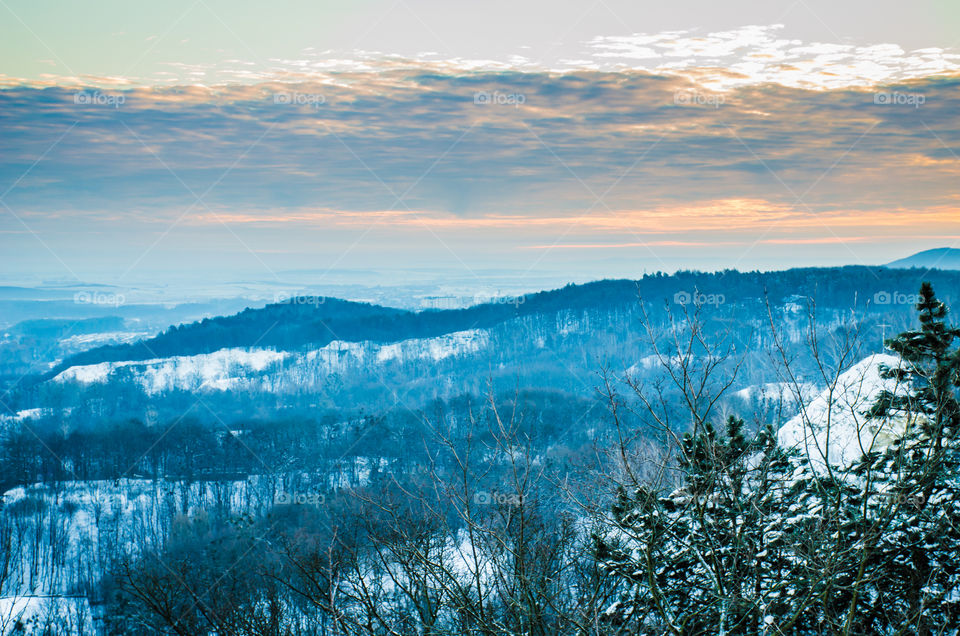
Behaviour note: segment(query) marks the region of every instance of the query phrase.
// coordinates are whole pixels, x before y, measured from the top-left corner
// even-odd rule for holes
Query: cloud
[[[109,90],[22,87],[0,91],[0,131],[5,139],[0,174],[9,185],[42,156],[7,199],[31,210],[187,206],[203,193],[203,203],[246,209],[316,206],[342,210],[422,209],[468,217],[501,212],[528,213],[602,211],[693,200],[762,199],[813,213],[838,207],[871,209],[938,205],[952,193],[960,164],[955,153],[960,141],[958,77],[920,80],[873,90],[844,89],[811,91],[764,83],[716,93],[683,79],[636,71],[549,73],[498,72],[445,75],[422,70],[338,76],[338,83],[267,83],[209,88],[196,86]]]
[[[620,68],[639,69],[664,73],[692,74],[707,87],[719,90],[750,84],[774,83],[795,88],[824,89],[873,86],[877,84],[908,81],[940,74],[957,74],[960,70],[960,53],[937,48],[930,48],[907,51],[894,44],[859,46],[848,44],[806,42],[777,36],[784,24],[745,26],[734,30],[703,33],[693,30],[594,38],[589,45],[594,57],[604,61],[600,68],[618,64]]]
[[[905,52],[891,48],[785,42],[768,26],[700,36],[687,32],[597,40],[589,45],[608,67],[534,70],[491,65],[363,57],[351,66],[330,61],[321,71],[310,64],[278,81],[251,70],[245,81],[220,85],[131,86],[82,78],[74,88],[59,80],[39,85],[15,84],[0,91],[0,191],[17,218],[0,208],[0,234],[18,238],[24,222],[41,233],[100,236],[156,232],[162,241],[169,226],[188,232],[223,226],[292,237],[305,229],[340,237],[372,227],[405,233],[433,233],[444,238],[519,250],[556,245],[563,250],[648,246],[824,245],[839,241],[855,243],[960,234],[956,185],[960,170],[960,73],[949,74],[951,55],[939,50]],[[630,56],[653,65],[647,71],[621,62]],[[836,82],[811,79],[832,72]]]
[[[430,50],[411,57],[366,50],[318,50],[312,47],[303,50],[299,56],[251,60],[234,58],[200,63],[168,62],[165,70],[149,76],[106,77],[51,75],[29,82],[0,74],[0,87],[16,87],[20,85],[115,88],[152,86],[258,84],[268,82],[311,82],[339,84],[358,74],[407,74],[422,71],[446,77],[475,73],[556,73],[641,71],[693,80],[712,90],[727,90],[737,87],[772,83],[793,88],[816,89],[860,88],[960,73],[960,49],[926,48],[906,50],[894,43],[859,45],[846,43],[807,41],[782,36],[784,24],[750,25],[723,31],[696,29],[598,36],[584,42],[580,53],[560,62],[541,63],[523,54],[508,54],[500,59],[443,58]]]

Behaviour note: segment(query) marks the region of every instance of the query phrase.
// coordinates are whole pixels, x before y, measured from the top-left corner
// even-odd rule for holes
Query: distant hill
[[[954,248],[937,248],[919,252],[908,257],[891,262],[887,266],[893,268],[920,268],[927,269],[960,270],[960,249]]]
[[[13,286],[6,286],[0,285],[0,300],[42,300],[46,301],[54,299],[67,299],[72,298],[74,290],[67,291]]]
[[[913,308],[909,295],[916,293],[922,280],[931,280],[942,297],[951,302],[960,287],[960,272],[941,272],[849,266],[840,268],[802,268],[773,272],[750,272],[728,271],[709,273],[682,271],[671,275],[653,274],[638,280],[605,280],[517,297],[505,297],[465,309],[412,311],[322,297],[300,297],[261,308],[173,327],[149,340],[128,344],[103,346],[69,357],[45,375],[49,378],[72,366],[209,353],[222,349],[258,347],[289,351],[321,347],[334,341],[388,343],[417,338],[430,338],[473,329],[488,329],[514,319],[541,316],[551,326],[565,312],[593,311],[604,314],[628,311],[636,307],[638,298],[681,311],[681,303],[699,295],[705,304],[718,304],[744,322],[755,317],[766,320],[765,301],[777,306],[788,304],[803,306],[805,298],[815,298],[819,309],[851,309],[855,307],[885,313],[898,308],[908,312]]]
[[[123,318],[116,316],[99,317],[75,320],[65,319],[38,319],[19,322],[10,328],[9,332],[16,335],[33,337],[58,339],[73,335],[99,333],[111,331],[119,331],[124,329],[124,322]]]

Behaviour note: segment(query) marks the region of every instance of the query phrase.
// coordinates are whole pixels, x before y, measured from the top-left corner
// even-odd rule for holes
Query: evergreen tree
[[[925,436],[933,440],[934,446],[939,448],[944,439],[953,439],[960,428],[960,404],[955,393],[960,385],[960,351],[952,348],[954,340],[960,336],[960,328],[949,326],[946,321],[948,307],[936,297],[931,283],[925,282],[921,287],[918,307],[920,328],[904,332],[886,341],[886,345],[903,359],[903,364],[897,368],[884,370],[883,376],[901,381],[911,389],[901,395],[885,391],[869,413],[874,417],[887,417],[898,412],[916,416]]]
[[[826,472],[803,455],[781,449],[771,428],[747,441],[741,420],[729,419],[725,436],[708,425],[696,436],[684,436],[675,466],[680,475],[680,487],[665,495],[651,486],[619,491],[614,511],[615,528],[597,538],[597,559],[621,581],[622,597],[606,612],[610,622],[624,633],[723,634],[913,634],[956,633],[960,630],[960,513],[960,354],[954,346],[960,330],[947,324],[947,308],[924,283],[918,305],[920,328],[902,333],[886,343],[903,361],[895,368],[884,368],[880,375],[900,381],[896,390],[883,392],[864,412],[877,428],[891,427],[899,433],[887,447],[871,451],[855,462]]]
[[[922,285],[918,306],[920,329],[904,332],[886,342],[903,359],[900,367],[884,370],[882,375],[902,381],[903,391],[883,392],[868,414],[888,424],[894,418],[904,423],[904,434],[884,450],[867,455],[851,470],[861,478],[867,512],[862,537],[864,548],[864,580],[870,580],[874,603],[862,608],[861,615],[875,619],[894,617],[903,622],[902,633],[925,634],[960,628],[960,568],[956,562],[960,543],[960,487],[960,403],[957,396],[960,385],[960,351],[952,346],[960,330],[947,324],[948,309],[936,296],[929,282]]]
[[[784,557],[788,538],[772,520],[780,517],[793,497],[797,480],[791,480],[797,466],[777,444],[773,429],[765,429],[748,439],[741,419],[729,417],[724,435],[707,422],[699,434],[684,436],[678,468],[683,478],[679,488],[662,497],[648,487],[637,488],[631,498],[622,490],[614,510],[616,531],[598,539],[598,556],[609,571],[625,580],[621,599],[606,616],[624,632],[702,634],[759,634],[770,621],[770,612],[777,610],[780,583],[789,578],[790,560]]]

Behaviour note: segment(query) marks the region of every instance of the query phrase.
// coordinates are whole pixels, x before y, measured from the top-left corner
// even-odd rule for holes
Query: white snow
[[[212,353],[189,356],[178,356],[140,361],[105,362],[96,364],[71,367],[56,375],[55,382],[75,381],[87,384],[106,381],[121,369],[130,369],[147,393],[154,393],[171,388],[198,389],[212,388],[221,389],[229,385],[228,379],[262,371],[269,366],[286,358],[291,354],[265,349],[241,349],[233,348],[220,350]]]
[[[0,634],[21,634],[25,636],[50,634],[54,633],[63,636],[71,636],[89,633],[93,619],[89,602],[85,597],[57,596],[12,596],[0,597]]]
[[[60,345],[65,348],[74,349],[82,349],[107,344],[116,344],[133,342],[149,336],[151,332],[126,332],[119,331],[115,332],[105,332],[86,334],[81,334],[67,337],[60,340]]]
[[[736,396],[745,401],[750,401],[756,399],[766,402],[777,402],[792,403],[797,401],[797,393],[799,392],[801,401],[809,401],[817,395],[817,386],[811,383],[800,383],[796,385],[788,382],[774,382],[748,386],[736,392]]]
[[[335,341],[321,348],[308,352],[299,362],[315,363],[319,362],[327,372],[341,372],[369,361],[381,364],[392,362],[401,363],[416,360],[428,360],[436,362],[451,357],[477,353],[489,345],[488,333],[483,330],[468,330],[425,339],[411,339],[389,344],[379,344],[367,342],[358,343],[339,341]]]
[[[642,357],[638,360],[626,370],[626,376],[633,378],[639,374],[643,374],[652,370],[665,368],[665,365],[679,365],[684,359],[678,354],[670,355],[661,355],[653,354]],[[694,356],[690,356],[691,361]]]
[[[377,354],[377,362],[383,362],[388,360],[417,358],[438,361],[449,357],[471,353],[476,353],[488,344],[486,332],[479,330],[469,330],[448,334],[434,338],[419,340],[409,340],[394,344],[381,346]]]
[[[151,394],[174,389],[189,390],[225,390],[242,388],[246,384],[255,384],[258,388],[269,389],[282,385],[286,379],[302,386],[322,379],[330,374],[368,367],[372,364],[401,363],[418,360],[437,362],[447,358],[478,353],[489,345],[489,336],[485,330],[476,329],[452,333],[432,338],[406,340],[390,344],[335,341],[325,346],[302,353],[297,353],[267,349],[222,349],[213,353],[135,361],[108,362],[70,367],[53,378],[57,382],[73,381],[85,384],[104,382],[129,372],[146,392]]]
[[[17,411],[14,415],[8,415],[4,414],[0,415],[0,422],[7,422],[14,421],[18,422],[30,419],[37,419],[54,413],[53,409],[45,408],[34,408]]]
[[[882,449],[903,434],[907,424],[906,418],[893,416],[882,420],[868,420],[865,414],[883,390],[902,395],[909,388],[894,379],[880,378],[881,366],[895,368],[902,364],[898,357],[885,354],[875,354],[860,361],[839,375],[832,389],[828,387],[800,409],[799,413],[783,425],[778,432],[779,443],[786,448],[795,448],[808,455],[815,466],[834,465],[848,465],[868,451]]]

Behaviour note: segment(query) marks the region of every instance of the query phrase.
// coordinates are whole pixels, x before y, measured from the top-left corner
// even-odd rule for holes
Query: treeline
[[[448,401],[436,401],[417,411],[400,407],[375,415],[346,411],[319,411],[312,415],[225,419],[201,405],[177,415],[151,412],[146,420],[129,418],[110,421],[80,420],[82,424],[67,427],[60,417],[48,417],[8,426],[0,435],[0,492],[22,485],[68,481],[115,480],[126,478],[185,480],[243,479],[250,475],[297,471],[320,473],[334,470],[336,461],[376,457],[386,465],[422,465],[430,460],[425,441],[434,438],[439,427],[446,435],[459,436],[473,416],[485,424],[490,415],[476,397],[464,396]],[[498,408],[526,414],[517,422],[517,429],[534,448],[543,449],[553,443],[578,447],[588,441],[587,429],[597,429],[605,414],[601,403],[558,392],[524,391],[499,396]],[[475,433],[477,442],[487,442],[487,436]]]
[[[917,289],[921,278],[932,280],[949,302],[960,287],[960,272],[893,269],[850,266],[839,268],[799,268],[777,272],[741,272],[733,270],[711,273],[683,271],[670,275],[660,273],[648,275],[637,281],[609,280],[503,299],[464,309],[414,312],[323,297],[297,297],[259,309],[249,309],[231,316],[205,319],[196,323],[175,326],[158,336],[139,343],[101,347],[73,356],[51,370],[49,378],[70,366],[122,360],[144,360],[159,357],[208,353],[222,348],[259,346],[293,350],[307,346],[320,347],[334,340],[387,342],[435,336],[475,328],[489,328],[516,317],[590,308],[608,311],[636,304],[639,297],[650,303],[674,303],[683,295],[704,294],[726,305],[740,306],[754,313],[763,312],[767,299],[776,306],[788,299],[815,298],[820,308],[865,308],[880,294],[888,294],[892,301]],[[891,307],[884,305],[879,308],[887,312]]]

